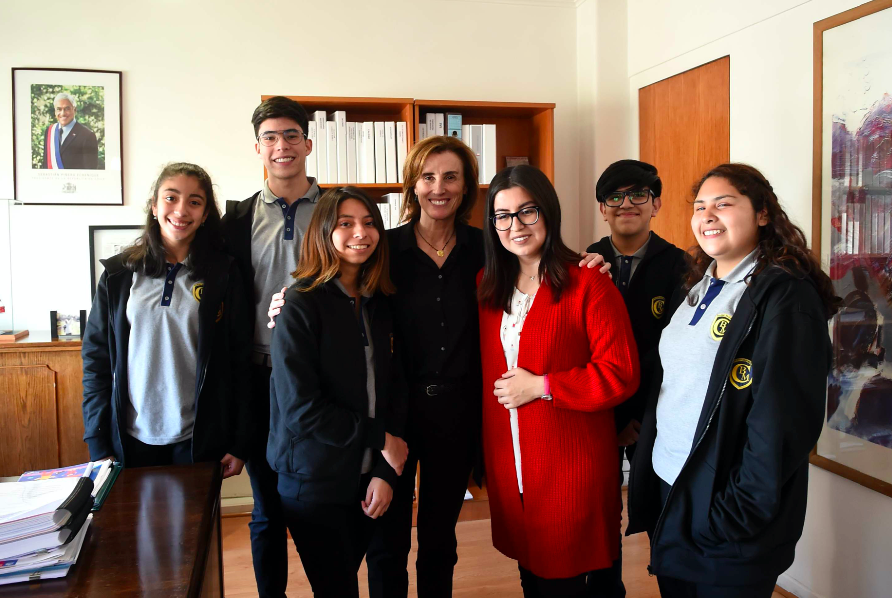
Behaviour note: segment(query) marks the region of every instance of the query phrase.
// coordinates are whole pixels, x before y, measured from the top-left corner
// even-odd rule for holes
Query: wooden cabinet
[[[82,400],[82,368],[80,340],[50,340],[49,333],[35,333],[17,342],[0,344],[0,456],[0,476],[16,476],[27,470],[52,468],[89,461],[89,452],[82,438],[84,431],[81,406]]]

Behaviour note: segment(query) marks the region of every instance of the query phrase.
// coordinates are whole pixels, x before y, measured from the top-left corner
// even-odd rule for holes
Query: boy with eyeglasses
[[[252,390],[256,418],[253,450],[247,463],[254,501],[250,531],[254,570],[260,598],[285,598],[288,563],[286,525],[279,499],[276,474],[266,462],[266,448],[269,432],[271,362],[270,357],[271,330],[266,327],[269,298],[292,282],[290,272],[296,271],[300,246],[320,194],[317,182],[306,175],[305,163],[312,150],[312,141],[307,138],[308,114],[299,103],[284,97],[273,97],[261,102],[252,115],[256,151],[267,172],[263,188],[244,201],[227,201],[223,224],[228,250],[238,262],[246,284],[244,290],[248,304],[254,307]]]
[[[661,331],[666,323],[663,318],[664,308],[687,269],[687,253],[651,232],[651,221],[660,210],[662,184],[655,166],[635,160],[622,160],[612,164],[603,172],[596,185],[596,196],[601,213],[612,233],[587,248],[586,253],[599,253],[612,267],[613,280],[623,296],[631,321],[640,361],[641,383],[638,391],[614,410],[619,447],[619,466],[623,466],[623,450],[631,461],[640,428],[652,364],[658,358],[657,349]],[[622,579],[622,554],[614,564],[615,581],[614,598],[620,598],[626,595]]]

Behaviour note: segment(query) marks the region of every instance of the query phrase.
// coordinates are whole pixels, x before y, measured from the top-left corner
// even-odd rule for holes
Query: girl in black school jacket
[[[652,541],[649,571],[657,576],[662,596],[770,598],[778,575],[792,565],[796,543],[801,535],[806,511],[808,455],[820,435],[831,352],[827,321],[838,308],[831,282],[808,249],[803,232],[789,221],[768,181],[754,168],[740,164],[724,164],[709,171],[696,186],[692,228],[700,246],[683,288],[674,296],[667,311],[672,319],[659,340],[663,366],[650,395],[631,472],[628,498],[630,519],[627,534],[648,531]],[[673,354],[699,356],[689,367],[712,367],[700,386],[686,393],[694,407],[694,417],[680,422],[665,410],[678,394],[679,377],[664,371]],[[736,305],[711,315],[710,302],[722,307],[722,286],[732,293],[736,279],[740,287]],[[670,438],[681,429],[689,431],[680,454],[663,449],[658,437]],[[675,474],[669,484],[654,470]],[[666,455],[679,454],[680,458],[667,467]],[[703,339],[693,329],[703,326]],[[678,341],[684,335],[687,347]]]
[[[388,246],[380,211],[370,199],[353,186],[328,190],[318,201],[302,244],[294,285],[287,291],[285,304],[276,322],[271,344],[272,363],[270,433],[267,450],[268,463],[278,474],[278,487],[286,520],[315,596],[358,597],[357,573],[377,521],[386,512],[408,453],[402,438],[406,407],[399,366],[393,357],[392,320],[386,295],[395,291],[388,273]]]
[[[82,345],[85,439],[92,461],[112,457],[131,467],[219,460],[224,466],[224,477],[239,474],[247,457],[252,420],[249,411],[248,369],[250,345],[250,313],[244,305],[240,275],[234,261],[223,252],[219,214],[210,177],[201,167],[186,163],[170,163],[161,171],[147,205],[147,218],[143,235],[122,253],[107,260],[95,294]]]

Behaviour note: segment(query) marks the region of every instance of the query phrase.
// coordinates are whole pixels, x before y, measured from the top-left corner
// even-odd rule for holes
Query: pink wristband
[[[550,389],[550,384],[548,374],[544,374],[544,387],[545,393],[543,393],[547,396],[551,394]]]

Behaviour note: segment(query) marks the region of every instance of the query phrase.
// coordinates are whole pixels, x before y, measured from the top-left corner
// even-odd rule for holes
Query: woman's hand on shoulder
[[[544,376],[537,376],[522,368],[515,368],[505,373],[495,381],[493,394],[497,397],[499,403],[508,409],[515,409],[540,397],[545,394]]]
[[[377,477],[373,477],[370,482],[367,491],[366,498],[361,503],[363,511],[370,518],[375,519],[383,515],[388,509],[393,497],[393,491],[390,485],[384,480]]]
[[[385,459],[398,475],[402,474],[408,454],[408,447],[406,442],[402,439],[385,432],[385,445],[381,452]]]
[[[611,268],[611,264],[605,261],[602,255],[597,253],[591,253],[583,252],[581,261],[579,263],[579,267],[586,267],[591,269],[601,265],[599,272],[606,274],[612,279],[612,275],[609,271]]]
[[[287,288],[284,286],[280,292],[273,294],[268,311],[268,315],[270,319],[266,326],[271,329],[275,328],[275,318],[281,311],[281,307],[284,306],[285,302],[284,298]]]

